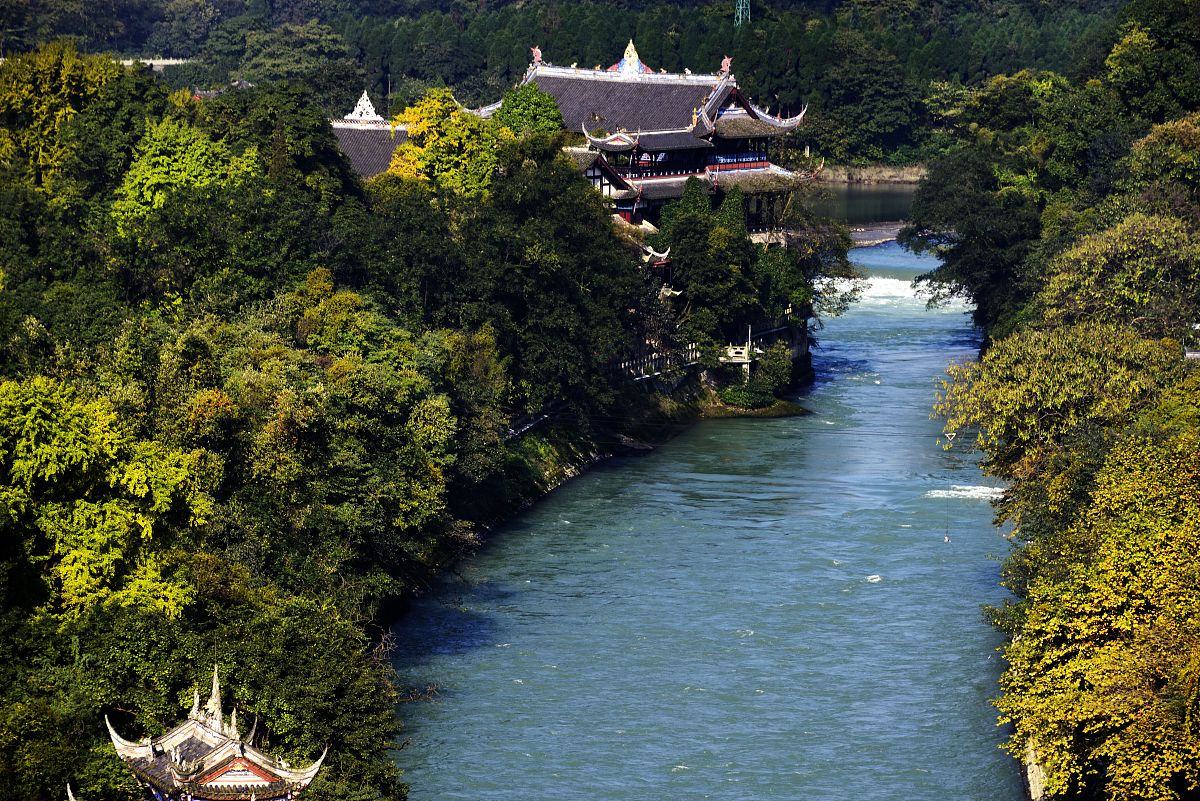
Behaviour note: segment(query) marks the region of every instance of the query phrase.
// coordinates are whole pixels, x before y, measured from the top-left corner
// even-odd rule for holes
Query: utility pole
[[[740,27],[745,23],[749,22],[750,18],[750,11],[749,0],[735,0],[736,4],[735,8],[734,21],[735,29]]]

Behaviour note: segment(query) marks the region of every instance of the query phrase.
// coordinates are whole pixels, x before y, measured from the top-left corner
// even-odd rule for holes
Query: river
[[[971,457],[939,449],[929,411],[936,381],[948,361],[972,358],[978,343],[963,307],[926,311],[907,283],[931,264],[891,244],[852,252],[872,277],[863,301],[821,330],[813,362],[819,379],[798,398],[812,413],[802,418],[703,422],[648,456],[609,461],[565,486],[494,534],[485,547],[418,603],[397,627],[396,667],[404,685],[438,688],[430,699],[401,705],[407,744],[395,754],[417,801],[681,801],[685,799],[1015,801],[1023,797],[1015,763],[998,748],[1005,735],[988,700],[997,693],[999,636],[984,622],[980,607],[1005,597],[996,582],[1007,541],[991,524],[990,488]]]
[[[815,183],[807,205],[817,214],[843,220],[852,227],[898,221],[906,218],[911,207],[917,186],[910,184],[865,184]]]

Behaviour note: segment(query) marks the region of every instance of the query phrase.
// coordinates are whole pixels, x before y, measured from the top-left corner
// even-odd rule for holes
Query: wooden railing
[[[649,351],[642,354],[611,362],[609,366],[610,372],[634,383],[690,368],[700,363],[701,349],[698,344],[691,344],[681,349],[667,352]],[[773,343],[777,338],[775,334],[790,329],[796,319],[790,307],[784,315],[761,328],[751,332],[749,348],[745,344],[731,345],[726,351],[738,350],[749,361],[756,357],[755,350]],[[514,417],[510,422],[504,437],[505,441],[513,440],[536,428],[562,411],[566,406],[566,401],[560,400],[548,403],[538,411]]]
[[[613,168],[617,173],[626,178],[637,180],[656,178],[693,176],[700,177],[704,175],[704,166],[695,164],[677,165],[664,164],[656,166],[652,163],[643,166],[637,165],[618,167]]]
[[[686,368],[699,363],[700,357],[700,349],[698,345],[692,344],[680,350],[665,353],[651,352],[617,362],[613,366],[613,371],[623,375],[636,382],[672,371]]]
[[[756,154],[752,156],[725,156],[715,155],[709,156],[702,162],[650,162],[613,166],[614,171],[626,178],[637,180],[655,178],[692,176],[703,177],[706,173],[753,169],[763,169],[769,167],[771,163],[763,156]]]

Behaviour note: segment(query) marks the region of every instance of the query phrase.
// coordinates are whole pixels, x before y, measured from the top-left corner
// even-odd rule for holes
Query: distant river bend
[[[938,422],[928,418],[936,380],[948,361],[972,358],[978,344],[963,307],[927,312],[907,281],[932,265],[892,244],[853,252],[873,275],[863,302],[822,330],[813,363],[819,380],[799,398],[813,414],[795,419],[704,422],[647,457],[611,461],[565,486],[504,528],[398,624],[395,664],[405,685],[439,687],[436,698],[401,706],[407,745],[396,754],[416,801],[669,801],[700,798],[824,801],[1016,801],[1022,797],[1016,766],[998,747],[1003,738],[988,700],[997,693],[999,636],[981,618],[980,605],[1001,601],[997,561],[1008,545],[991,524],[990,487],[971,458],[937,447]]]

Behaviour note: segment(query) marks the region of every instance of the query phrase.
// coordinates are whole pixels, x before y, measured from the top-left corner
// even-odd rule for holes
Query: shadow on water
[[[454,576],[439,583],[432,588],[426,601],[416,605],[392,631],[397,638],[393,657],[414,668],[419,668],[444,657],[464,654],[477,649],[495,646],[501,639],[499,608],[507,605],[518,593],[497,581],[471,582],[459,576]]]

